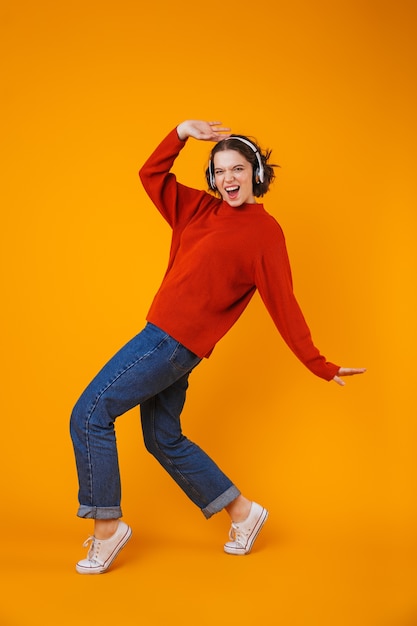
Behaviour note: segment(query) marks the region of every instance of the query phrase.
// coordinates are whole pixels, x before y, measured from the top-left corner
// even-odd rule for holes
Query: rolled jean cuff
[[[109,507],[95,507],[83,505],[80,505],[77,514],[78,517],[89,519],[100,519],[104,520],[111,519],[119,519],[122,515],[122,511],[119,506]]]
[[[208,519],[213,515],[219,512],[225,508],[229,504],[239,496],[241,492],[233,485],[229,488],[202,510],[203,515]]]

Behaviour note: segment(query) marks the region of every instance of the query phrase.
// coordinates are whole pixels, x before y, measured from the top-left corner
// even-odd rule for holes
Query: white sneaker
[[[90,542],[91,542],[87,558],[80,561],[76,564],[76,571],[81,574],[99,574],[104,572],[108,569],[115,558],[131,537],[132,531],[128,525],[120,520],[118,527],[115,533],[109,539],[103,540],[91,536],[84,542],[83,547],[87,547]]]
[[[268,511],[255,502],[252,502],[250,513],[247,519],[238,523],[232,522],[231,528],[229,534],[230,541],[224,545],[224,551],[229,554],[238,555],[244,555],[249,553],[260,531],[268,516]]]

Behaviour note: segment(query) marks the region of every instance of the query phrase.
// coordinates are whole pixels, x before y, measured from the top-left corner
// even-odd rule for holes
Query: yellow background
[[[1,398],[2,626],[91,623],[104,624],[281,624],[285,626],[414,626],[417,622],[417,543],[415,365],[416,333],[416,2],[376,0],[229,2],[180,2],[4,0],[1,5],[1,121],[2,387]],[[254,135],[281,166],[275,186],[264,202],[285,230],[293,270],[295,289],[318,346],[329,359],[347,366],[367,366],[368,372],[341,388],[313,377],[286,348],[257,296],[228,336],[192,376],[183,430],[209,451],[246,494],[270,508],[270,519],[252,555],[241,560],[221,553],[229,523],[224,513],[207,522],[143,449],[136,410],[118,422],[125,518],[134,528],[134,537],[110,573],[96,578],[77,576],[73,564],[86,553],[80,545],[91,531],[90,523],[75,518],[77,486],[67,416],[83,387],[119,346],[139,331],[166,264],[170,231],[151,205],[137,179],[137,170],[167,131],[185,118],[220,119],[236,132]],[[175,168],[183,182],[201,188],[209,145],[190,142]]]

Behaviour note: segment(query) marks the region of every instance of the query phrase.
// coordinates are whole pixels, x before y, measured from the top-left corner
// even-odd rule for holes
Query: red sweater
[[[247,204],[236,208],[206,192],[193,189],[178,183],[174,174],[169,172],[173,163],[185,143],[179,139],[175,128],[162,142],[140,170],[139,174],[146,192],[173,230],[168,268],[147,316],[147,320],[159,327],[200,357],[208,357],[215,345],[237,320],[248,304],[257,289],[278,330],[289,347],[305,366],[318,376],[330,381],[337,373],[339,366],[326,361],[313,344],[309,329],[293,293],[291,271],[282,230],[273,217],[266,212],[262,204]]]

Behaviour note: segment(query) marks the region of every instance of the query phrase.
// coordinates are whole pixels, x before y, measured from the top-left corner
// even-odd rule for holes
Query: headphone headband
[[[264,170],[260,154],[257,146],[247,139],[236,135],[232,135],[224,139],[226,141],[233,139],[240,141],[252,149],[253,153],[254,152],[258,162],[258,166],[255,172],[255,179],[257,184],[264,182]],[[209,161],[209,177],[210,187],[216,191],[215,178],[213,167],[212,158]]]

